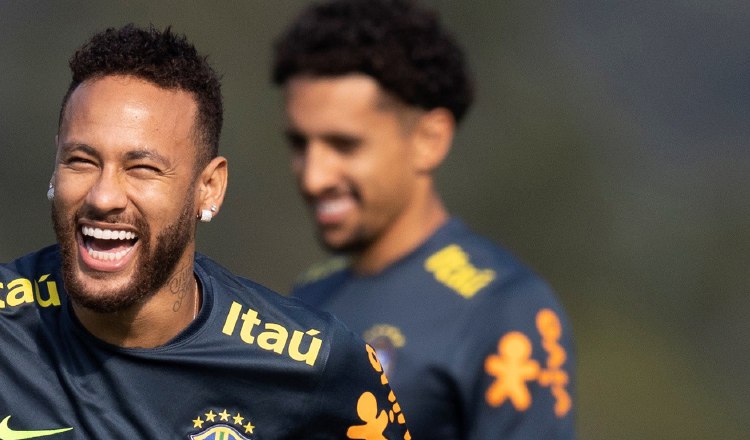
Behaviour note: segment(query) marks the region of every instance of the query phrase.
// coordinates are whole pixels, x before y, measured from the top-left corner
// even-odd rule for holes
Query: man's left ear
[[[210,217],[217,215],[223,202],[226,190],[228,177],[227,160],[223,157],[219,156],[210,161],[200,174],[197,187],[198,195],[198,203],[197,207],[199,211],[198,217],[204,216],[207,209],[210,213],[209,219],[203,221],[210,221]]]
[[[436,108],[421,114],[414,133],[417,147],[416,156],[416,165],[419,171],[424,172],[432,172],[444,161],[451,147],[455,130],[455,120],[452,114],[448,109],[442,108]]]

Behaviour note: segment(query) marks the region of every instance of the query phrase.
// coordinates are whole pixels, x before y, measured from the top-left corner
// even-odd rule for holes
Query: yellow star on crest
[[[209,421],[214,422],[215,420],[216,415],[211,409],[209,412],[205,414],[206,420]]]
[[[224,409],[220,414],[219,412],[220,420],[223,421],[229,421],[229,418],[231,414],[226,411],[226,409]]]
[[[203,421],[199,416],[197,419],[193,420],[194,428],[202,428],[204,422]]]
[[[245,429],[245,433],[249,433],[252,434],[255,427],[251,422],[248,422],[244,427]]]
[[[244,419],[238,412],[237,415],[233,417],[233,419],[234,423],[241,426]]]

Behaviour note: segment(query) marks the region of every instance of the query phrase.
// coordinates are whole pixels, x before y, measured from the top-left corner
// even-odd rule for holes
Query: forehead
[[[343,126],[367,123],[370,119],[385,116],[390,113],[386,107],[381,104],[384,93],[378,83],[370,77],[362,74],[354,74],[345,76],[331,77],[317,77],[301,76],[293,78],[288,82],[285,91],[285,99],[287,114],[290,123],[294,125],[317,124],[325,123]]]
[[[110,147],[141,148],[155,148],[167,145],[193,144],[197,106],[191,94],[185,91],[164,89],[144,80],[127,76],[104,76],[106,77],[89,80],[79,85],[70,96],[64,112],[59,135],[64,142],[81,143],[97,148]]]

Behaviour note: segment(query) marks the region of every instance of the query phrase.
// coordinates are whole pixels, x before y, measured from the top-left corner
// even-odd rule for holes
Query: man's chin
[[[318,231],[318,240],[321,246],[322,246],[329,251],[335,253],[346,252],[348,245],[347,240],[336,236],[336,234],[332,234],[331,232],[321,228]]]
[[[79,273],[67,282],[70,286],[66,286],[68,295],[76,305],[101,313],[112,313],[126,309],[137,303],[141,295],[133,294],[134,287],[130,279],[121,279],[123,276],[115,276],[111,273],[101,272],[94,272],[90,273]]]
[[[347,254],[360,252],[366,248],[367,244],[364,240],[360,240],[340,234],[332,234],[320,229],[318,238],[321,245],[330,252],[338,254]]]

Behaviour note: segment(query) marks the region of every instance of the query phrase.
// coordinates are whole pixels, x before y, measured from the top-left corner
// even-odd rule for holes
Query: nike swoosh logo
[[[11,416],[8,416],[0,422],[0,440],[20,440],[48,436],[57,434],[74,429],[72,427],[59,429],[48,430],[18,431],[12,429],[7,425]]]

